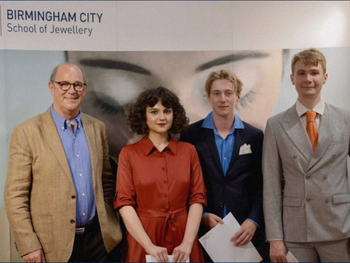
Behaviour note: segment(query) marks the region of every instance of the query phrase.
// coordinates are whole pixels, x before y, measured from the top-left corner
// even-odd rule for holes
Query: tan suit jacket
[[[75,235],[76,201],[76,193],[68,163],[61,141],[49,109],[46,112],[28,120],[14,128],[10,143],[9,162],[4,197],[6,209],[11,229],[12,229],[20,256],[39,249],[43,249],[47,261],[56,262],[65,262],[69,260],[73,247]],[[114,189],[113,176],[110,169],[108,155],[108,149],[105,125],[100,121],[82,113],[82,121],[91,156],[93,183],[98,217],[105,246],[108,252],[118,244],[122,236],[118,220],[112,208]]]
[[[350,113],[342,109],[326,104],[324,113],[321,117],[319,131],[319,140],[317,148],[313,150],[305,128],[296,111],[296,105],[268,120],[264,138],[263,153],[264,199],[264,212],[266,223],[267,240],[278,239],[283,239],[290,242],[312,242],[341,240],[350,237],[350,195],[347,170],[347,157],[350,153]],[[284,177],[284,187],[282,195],[282,177]]]

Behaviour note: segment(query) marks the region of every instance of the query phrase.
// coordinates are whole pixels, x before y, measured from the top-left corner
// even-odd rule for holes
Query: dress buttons
[[[163,183],[166,184],[166,182],[168,181],[164,180]]]
[[[165,168],[165,167],[163,167],[162,169],[164,172]]]

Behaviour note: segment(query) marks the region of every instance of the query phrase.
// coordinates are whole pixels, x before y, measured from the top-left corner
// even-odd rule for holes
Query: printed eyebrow
[[[270,56],[266,53],[258,52],[241,52],[243,53],[234,54],[221,57],[205,63],[201,65],[196,68],[196,72],[203,71],[212,67],[226,64],[232,62],[238,61],[240,60],[254,58],[252,59],[259,58],[264,58]]]
[[[132,72],[145,75],[151,75],[150,71],[137,65],[126,62],[116,60],[104,59],[82,59],[81,61],[80,59],[80,64],[86,66],[102,68],[108,69],[123,70]]]

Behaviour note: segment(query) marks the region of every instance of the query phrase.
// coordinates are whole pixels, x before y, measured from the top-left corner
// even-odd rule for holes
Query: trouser
[[[81,231],[76,231],[74,245],[72,253],[70,258],[68,262],[104,262],[108,261],[108,254],[105,248],[102,236],[98,219],[96,217],[91,224],[87,226]]]
[[[287,248],[295,257],[299,262],[350,262],[349,243],[349,239],[342,239],[344,240],[321,242],[309,242],[305,243],[297,242],[285,242]]]

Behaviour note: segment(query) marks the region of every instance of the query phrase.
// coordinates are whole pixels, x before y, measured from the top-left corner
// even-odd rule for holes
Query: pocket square
[[[239,151],[239,155],[249,154],[253,152],[251,150],[251,146],[250,144],[246,145],[248,144],[245,144],[241,146]]]

